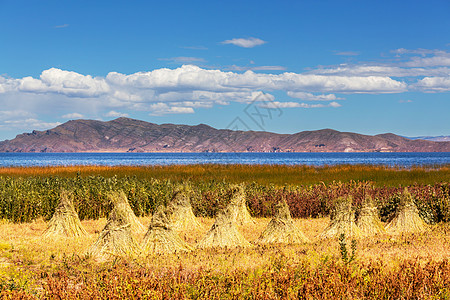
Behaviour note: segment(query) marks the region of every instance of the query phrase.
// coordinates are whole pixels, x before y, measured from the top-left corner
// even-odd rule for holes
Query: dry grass
[[[161,255],[147,257],[143,255],[134,260],[132,269],[125,267],[129,272],[133,272],[133,268],[152,270],[157,278],[177,268],[182,268],[184,273],[193,274],[202,274],[203,270],[211,270],[213,276],[230,276],[245,271],[251,284],[253,271],[245,270],[268,270],[272,272],[278,268],[284,270],[285,266],[300,266],[307,262],[314,268],[321,268],[325,261],[340,261],[339,243],[336,239],[319,239],[318,235],[323,231],[329,222],[328,218],[294,219],[295,226],[301,230],[311,242],[303,244],[287,245],[257,245],[252,243],[252,247],[227,249],[219,248],[196,249],[192,252]],[[50,278],[44,280],[41,274],[61,274],[65,272],[95,281],[95,272],[104,272],[116,264],[115,260],[108,263],[99,263],[85,256],[87,250],[106,223],[105,219],[82,221],[82,225],[88,232],[87,236],[77,239],[56,240],[50,243],[40,238],[47,225],[42,219],[31,223],[15,224],[1,221],[0,228],[0,282],[13,282],[17,289],[40,295]],[[408,234],[397,236],[382,234],[370,239],[363,238],[357,240],[356,264],[365,264],[372,261],[381,261],[386,271],[401,269],[401,262],[410,259],[424,265],[430,261],[441,262],[448,258],[450,251],[450,223],[433,225],[427,234]],[[237,227],[247,240],[254,242],[270,221],[268,218],[256,218],[255,223]],[[179,234],[192,247],[200,240],[215,220],[208,218],[198,218],[203,229],[193,229]],[[138,218],[145,226],[150,225],[150,217]],[[142,234],[135,238],[142,243],[144,235]],[[70,285],[63,288],[70,290]],[[198,289],[210,288],[205,286]],[[135,281],[136,287],[140,285]],[[52,284],[64,284],[62,282]],[[98,280],[109,280],[108,278]]]
[[[58,240],[50,242],[44,240],[40,237],[46,228],[46,224],[42,219],[34,222],[18,224],[2,222],[0,226],[0,259],[2,272],[8,267],[26,268],[31,270],[46,269],[65,257],[76,256],[83,256],[106,223],[105,219],[81,221],[88,234],[85,238]],[[339,252],[337,239],[319,239],[318,235],[324,230],[329,222],[328,218],[317,219],[294,219],[295,226],[300,229],[311,242],[303,244],[291,245],[262,246],[254,244],[249,249],[205,250],[198,249],[191,253],[161,256],[148,262],[157,268],[162,267],[167,263],[172,266],[174,262],[182,262],[184,266],[199,267],[219,267],[218,270],[231,268],[254,267],[265,264],[272,254],[281,251],[291,259],[300,253],[306,253],[311,257],[319,258],[325,255],[339,257]],[[394,236],[383,234],[370,239],[363,238],[357,239],[358,247],[357,251],[358,259],[365,260],[374,260],[380,258],[386,261],[394,262],[400,259],[414,258],[440,260],[447,258],[450,253],[450,224],[438,224],[431,227],[430,231],[425,234],[407,234],[399,236]],[[181,238],[193,247],[200,240],[208,229],[215,222],[210,218],[198,218],[204,230],[197,229],[180,233]],[[255,241],[270,221],[268,218],[257,218],[255,223],[238,227],[240,231],[247,240],[251,242]],[[148,216],[138,219],[145,225],[149,225],[151,220]],[[231,262],[225,259],[232,255],[242,263]],[[142,242],[144,234],[136,236],[137,241]],[[260,255],[260,249],[264,249],[266,259]],[[205,255],[214,259],[205,259]],[[143,262],[147,259],[142,257]],[[159,259],[162,264],[158,265]]]

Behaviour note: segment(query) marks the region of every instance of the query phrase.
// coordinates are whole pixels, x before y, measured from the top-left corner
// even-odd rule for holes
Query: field
[[[88,299],[162,298],[269,299],[302,298],[307,299],[450,299],[449,235],[450,231],[450,166],[405,169],[367,166],[305,167],[267,166],[232,166],[198,165],[192,166],[144,167],[81,167],[7,168],[0,169],[0,289],[2,298]],[[108,261],[99,261],[87,255],[86,251],[106,224],[105,217],[111,208],[106,198],[107,191],[124,190],[134,211],[144,225],[149,225],[154,208],[169,201],[175,182],[188,182],[197,193],[191,200],[195,214],[202,225],[202,229],[179,233],[184,240],[194,246],[214,222],[214,216],[229,200],[226,191],[231,183],[244,183],[249,209],[257,223],[238,227],[248,241],[255,241],[273,215],[273,206],[282,197],[286,198],[297,227],[302,230],[311,242],[293,245],[256,245],[246,248],[220,249],[197,249],[192,252],[151,256],[121,257]],[[317,237],[329,223],[329,214],[338,196],[353,195],[353,204],[357,209],[366,195],[371,195],[375,201],[383,221],[387,221],[398,206],[400,195],[404,187],[409,187],[423,219],[427,221],[429,228],[426,232],[393,236],[384,234],[371,238],[357,239],[354,247],[350,240],[322,239]],[[76,209],[89,236],[79,239],[43,239],[42,234],[58,203],[59,192],[62,188],[74,192]],[[143,235],[135,236],[140,241]]]

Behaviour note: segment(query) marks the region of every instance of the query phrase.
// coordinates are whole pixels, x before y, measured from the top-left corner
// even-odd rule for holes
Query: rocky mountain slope
[[[160,125],[128,118],[120,118],[107,122],[92,120],[73,120],[49,130],[21,134],[13,139],[0,142],[0,152],[378,152],[450,152],[450,142],[437,142],[421,140],[412,140],[389,133],[372,136],[346,132],[341,132],[329,129],[301,132],[294,134],[279,134],[267,132],[245,131],[219,130],[203,124],[195,126],[168,124]]]

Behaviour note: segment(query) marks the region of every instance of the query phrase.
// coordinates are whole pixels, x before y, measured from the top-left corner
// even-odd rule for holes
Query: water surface
[[[0,166],[56,166],[79,165],[104,165],[108,166],[127,165],[162,165],[185,164],[203,164],[207,163],[218,164],[275,164],[296,165],[300,164],[320,166],[324,165],[359,164],[400,166],[407,167],[417,165],[437,165],[450,164],[450,152],[441,152],[439,153],[0,153]]]

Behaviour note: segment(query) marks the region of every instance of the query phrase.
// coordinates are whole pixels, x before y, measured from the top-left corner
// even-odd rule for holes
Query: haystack
[[[420,216],[417,208],[415,204],[412,196],[406,187],[401,196],[399,205],[395,214],[393,218],[386,227],[386,231],[391,234],[396,234],[417,232],[421,232],[427,230],[427,226]]]
[[[140,252],[139,247],[132,235],[131,223],[130,221],[129,212],[123,204],[119,203],[114,206],[108,217],[107,224],[101,232],[98,238],[88,251],[89,254],[97,258],[106,259],[118,256],[132,256],[136,255]]]
[[[384,227],[379,217],[377,208],[374,204],[372,198],[369,196],[364,199],[356,224],[361,231],[364,236],[371,236],[384,233],[386,232]]]
[[[124,192],[122,191],[118,192],[110,191],[107,196],[110,202],[116,207],[124,214],[125,218],[125,222],[130,224],[131,232],[135,234],[142,234],[146,232],[146,228],[142,224],[137,218],[132,209],[130,205]]]
[[[147,232],[143,241],[143,252],[145,255],[162,253],[171,253],[191,250],[191,247],[186,244],[177,234],[172,228],[171,221],[171,211],[161,205],[153,216]]]
[[[284,199],[276,205],[275,210],[275,214],[274,216],[256,242],[259,243],[283,243],[288,244],[309,242],[304,234],[297,228],[295,226],[290,213],[289,208],[285,200]]]
[[[73,205],[73,195],[63,190],[60,193],[60,200],[59,204],[56,208],[54,213],[51,219],[48,224],[47,228],[43,234],[44,237],[80,237],[88,234],[82,226],[77,213]]]
[[[219,212],[216,218],[215,222],[210,229],[203,238],[197,245],[198,248],[219,247],[228,247],[228,248],[240,246],[243,247],[250,246],[250,244],[243,236],[239,231],[235,223],[235,219],[236,215],[235,209],[233,205],[228,205],[227,207]]]
[[[183,231],[197,229],[201,227],[201,225],[198,221],[193,212],[192,207],[190,201],[192,190],[188,186],[184,185],[179,185],[175,190],[171,200],[168,206],[168,210],[170,210],[170,224],[172,229],[179,231]]]
[[[233,220],[239,225],[253,224],[255,222],[252,218],[247,208],[245,191],[243,185],[232,185],[229,190],[230,197],[230,201],[229,205],[234,206],[233,213]]]
[[[356,226],[355,221],[355,213],[352,207],[352,197],[349,196],[345,198],[338,198],[336,201],[335,207],[331,215],[331,219],[329,224],[325,230],[318,236],[321,238],[331,238],[338,237],[342,234],[345,234],[346,237],[361,237],[362,233],[360,229]]]

